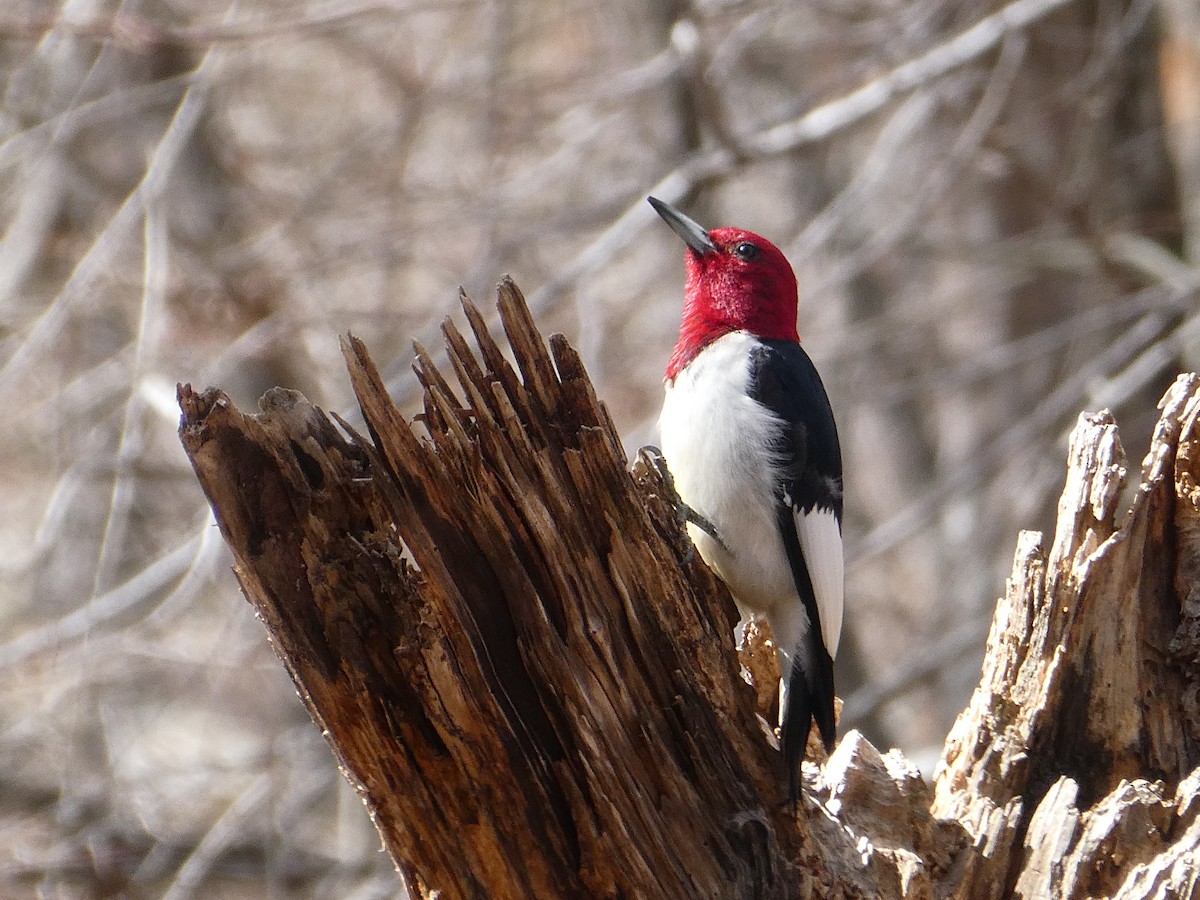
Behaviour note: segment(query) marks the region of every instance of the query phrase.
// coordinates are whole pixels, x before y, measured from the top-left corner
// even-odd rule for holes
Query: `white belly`
[[[746,393],[749,380],[749,351],[755,340],[742,332],[723,336],[708,347],[668,385],[660,419],[661,446],[682,501],[714,525],[726,547],[692,524],[688,530],[702,558],[725,581],[740,606],[756,612],[769,613],[782,604],[793,608],[799,600],[776,521],[775,500],[778,489],[767,452],[784,423]]]

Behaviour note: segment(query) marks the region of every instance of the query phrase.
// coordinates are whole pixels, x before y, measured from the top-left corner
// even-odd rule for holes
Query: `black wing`
[[[810,564],[827,565],[828,561],[806,560],[803,536],[804,518],[815,513],[832,513],[837,522],[837,567],[841,567],[840,536],[843,503],[841,454],[834,418],[825,389],[811,360],[798,344],[786,341],[765,341],[753,352],[751,366],[751,396],[785,422],[776,448],[786,471],[776,497],[777,525],[809,624],[802,646],[792,649],[794,663],[788,680],[786,706],[783,712],[781,747],[789,775],[789,795],[794,802],[799,793],[799,768],[811,725],[815,721],[827,749],[832,749],[835,733],[833,661],[822,632],[821,607],[836,603],[839,622],[841,614],[840,570],[836,588],[815,587]],[[838,596],[818,596],[818,590]]]

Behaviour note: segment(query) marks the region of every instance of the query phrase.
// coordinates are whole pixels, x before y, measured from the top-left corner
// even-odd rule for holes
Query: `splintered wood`
[[[290,391],[269,392],[261,416],[243,416],[218,392],[182,392],[184,439],[235,556],[242,588],[261,614],[314,716],[370,809],[411,891],[448,897],[700,896],[721,884],[729,895],[793,896],[794,879],[779,866],[799,853],[798,832],[783,801],[781,765],[763,737],[730,639],[737,617],[724,589],[692,555],[653,471],[628,472],[617,434],[568,343],[555,335],[548,351],[514,285],[500,289],[501,315],[515,370],[472,305],[464,303],[479,353],[447,322],[444,333],[456,388],[419,347],[416,373],[426,391],[420,439],[391,401],[361,341],[348,337],[343,349],[371,439],[340,435],[324,414]]]
[[[969,897],[1188,897],[1197,886],[1197,776],[1196,681],[1199,646],[1182,613],[1181,600],[1195,596],[1200,548],[1195,527],[1200,512],[1193,486],[1199,472],[1200,378],[1182,375],[1163,399],[1162,412],[1131,508],[1121,516],[1118,506],[1129,467],[1110,414],[1082,415],[1070,441],[1067,474],[1054,541],[1048,550],[1040,534],[1022,534],[1007,592],[998,604],[979,686],[949,736],[935,780],[934,815],[962,823],[978,852]]]
[[[979,897],[1190,896],[1197,884],[1200,691],[1200,379],[1182,376],[1168,396],[1133,506],[1122,518],[1117,510],[1127,466],[1110,416],[1084,417],[1073,438],[1057,533],[1048,550],[1040,535],[1022,535],[1007,594],[997,608],[981,683],[952,733],[932,787],[896,750],[882,755],[859,734],[848,734],[823,767],[805,765],[805,794],[798,812],[784,801],[784,772],[756,704],[772,692],[761,655],[752,658],[756,693],[731,643],[736,615],[725,589],[692,554],[659,472],[640,463],[627,470],[620,441],[575,352],[560,335],[543,342],[516,287],[506,280],[498,292],[507,349],[495,343],[480,313],[463,298],[477,351],[447,322],[448,374],[418,347],[416,372],[425,392],[418,433],[392,403],[362,342],[348,337],[342,347],[370,439],[282,388],[267,393],[258,415],[242,415],[220,391],[180,388],[181,437],[236,560],[235,571],[314,718],[373,818],[408,890],[420,897]]]

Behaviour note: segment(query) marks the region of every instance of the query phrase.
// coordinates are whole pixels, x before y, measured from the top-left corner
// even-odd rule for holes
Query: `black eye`
[[[741,259],[747,261],[751,261],[757,258],[761,252],[759,247],[749,241],[744,241],[737,244],[734,248],[734,253]]]

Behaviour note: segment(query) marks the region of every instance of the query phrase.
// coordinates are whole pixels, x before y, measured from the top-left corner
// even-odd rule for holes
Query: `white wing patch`
[[[842,624],[844,596],[844,570],[842,536],[839,524],[832,510],[815,507],[807,513],[793,507],[796,531],[812,583],[821,624],[822,637],[831,658],[836,658]]]

